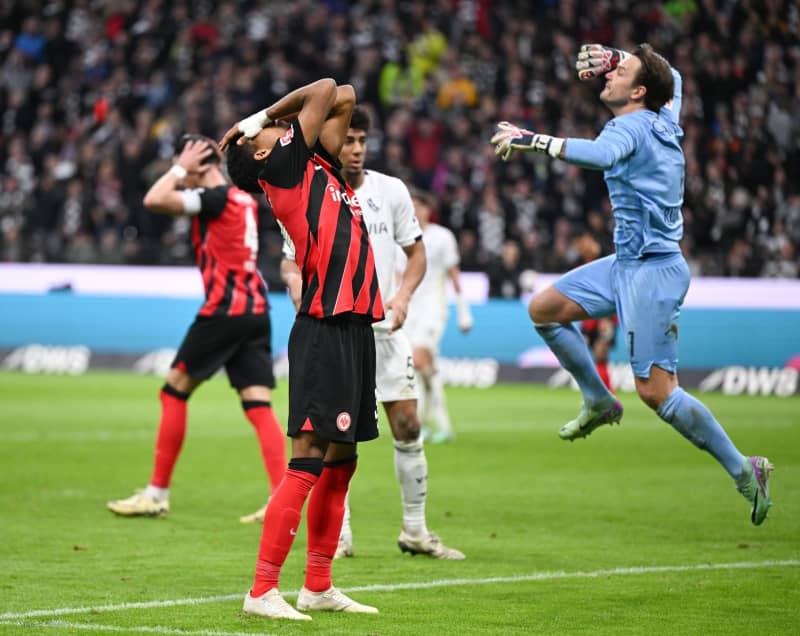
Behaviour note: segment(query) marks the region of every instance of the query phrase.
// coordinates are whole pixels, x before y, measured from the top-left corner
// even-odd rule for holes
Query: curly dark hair
[[[261,192],[258,182],[258,178],[266,160],[258,162],[253,156],[256,151],[254,144],[249,140],[240,145],[237,144],[238,138],[231,141],[226,149],[227,171],[232,182],[239,188],[248,192]]]
[[[635,82],[646,87],[645,105],[650,111],[658,112],[674,95],[674,80],[669,63],[648,44],[644,43],[636,46],[632,53],[642,62]]]

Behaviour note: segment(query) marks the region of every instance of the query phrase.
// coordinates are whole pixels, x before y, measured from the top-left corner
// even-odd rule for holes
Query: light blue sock
[[[556,356],[561,364],[575,379],[583,395],[585,401],[589,406],[613,397],[598,374],[593,360],[583,335],[574,324],[549,323],[541,325],[535,324],[536,330]]]
[[[736,480],[741,474],[745,458],[734,445],[723,428],[717,421],[709,409],[701,402],[687,393],[681,387],[676,387],[656,411],[658,415],[699,448],[708,451],[725,469]]]

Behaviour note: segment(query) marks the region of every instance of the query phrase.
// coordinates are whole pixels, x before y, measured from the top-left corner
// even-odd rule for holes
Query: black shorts
[[[378,437],[377,412],[375,393],[375,342],[371,324],[367,318],[349,315],[320,319],[304,315],[298,315],[290,334],[288,347],[289,365],[289,413],[288,434],[293,437],[303,430],[311,428],[323,439],[334,442],[351,443],[371,440]]]
[[[183,340],[172,365],[183,370],[194,379],[205,380],[212,376],[221,366],[225,367],[231,386],[238,389],[254,386],[275,387],[272,361],[271,340],[271,323],[269,313],[260,314],[247,314],[236,316],[197,316]]]

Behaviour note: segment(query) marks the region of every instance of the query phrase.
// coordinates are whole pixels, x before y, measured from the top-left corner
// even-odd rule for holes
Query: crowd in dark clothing
[[[683,250],[696,275],[798,277],[800,261],[800,10],[794,1],[679,0],[629,3],[618,0],[318,0],[197,2],[158,0],[0,2],[0,261],[154,264],[190,264],[189,220],[150,213],[141,206],[145,190],[170,164],[175,138],[187,131],[219,138],[231,124],[303,84],[326,75],[355,86],[360,103],[370,108],[374,121],[366,164],[436,194],[439,220],[457,234],[463,269],[487,271],[495,295],[514,296],[524,291],[531,271],[562,272],[581,261],[574,239],[590,232],[605,254],[610,252],[613,221],[602,175],[538,155],[522,155],[504,164],[495,158],[489,141],[496,121],[509,120],[533,130],[568,137],[595,138],[611,115],[597,98],[602,82],[578,83],[573,65],[580,43],[597,42],[627,49],[647,40],[682,73],[686,167]],[[280,233],[264,209],[262,265],[269,282],[279,286]]]

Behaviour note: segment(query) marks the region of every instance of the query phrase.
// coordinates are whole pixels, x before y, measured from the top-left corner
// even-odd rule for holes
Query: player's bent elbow
[[[143,206],[148,209],[152,210],[157,208],[159,203],[158,198],[153,196],[148,193],[143,200]]]
[[[332,103],[337,99],[338,88],[335,80],[331,78],[324,78],[315,82],[315,88],[326,98]]]
[[[353,86],[349,84],[345,84],[337,86],[337,102],[344,104],[356,104],[356,94],[355,90]]]

